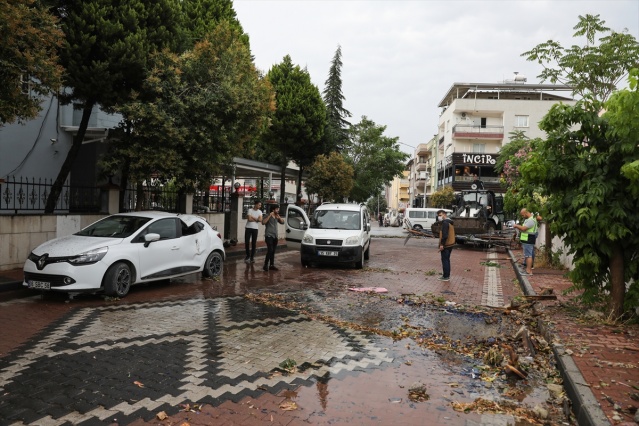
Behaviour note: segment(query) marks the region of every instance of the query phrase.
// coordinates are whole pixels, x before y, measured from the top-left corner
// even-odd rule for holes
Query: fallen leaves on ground
[[[544,424],[537,419],[535,413],[528,409],[519,407],[517,405],[504,402],[500,403],[480,398],[478,398],[470,403],[464,403],[453,401],[451,404],[454,410],[461,412],[472,412],[481,414],[485,413],[500,414],[505,414],[514,416],[520,419],[524,419],[531,424],[536,425]]]
[[[296,403],[292,401],[283,401],[278,407],[284,411],[292,411],[297,410],[298,407]]]

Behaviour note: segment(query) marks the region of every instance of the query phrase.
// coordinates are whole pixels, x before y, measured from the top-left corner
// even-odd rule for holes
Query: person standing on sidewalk
[[[532,266],[534,247],[536,241],[537,229],[537,222],[531,213],[527,209],[523,208],[520,212],[521,216],[525,219],[523,225],[515,224],[514,228],[520,230],[520,241],[522,245],[525,267],[525,271],[521,272],[521,275],[532,275]]]
[[[447,214],[445,210],[439,210],[437,213],[437,217],[441,224],[439,239],[439,250],[441,254],[442,270],[442,275],[438,279],[441,281],[450,281],[450,259],[451,253],[456,241],[454,227],[454,223],[451,219],[447,218]]]
[[[278,223],[283,224],[285,220],[279,216],[279,205],[276,204],[272,205],[270,214],[262,220],[262,224],[265,225],[265,239],[267,247],[267,253],[263,269],[264,271],[273,270],[279,270],[274,264],[274,257],[278,241]]]
[[[261,223],[263,214],[261,210],[262,204],[260,201],[256,201],[253,207],[248,210],[247,215],[247,220],[245,228],[245,250],[246,252],[245,263],[254,263],[254,257],[256,250],[256,246],[259,228],[257,223]],[[248,250],[251,242],[251,246],[250,251]]]

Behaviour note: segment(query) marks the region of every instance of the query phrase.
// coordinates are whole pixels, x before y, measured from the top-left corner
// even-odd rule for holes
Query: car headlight
[[[312,244],[314,243],[314,239],[312,235],[306,234],[303,237],[302,242],[306,244]]]
[[[346,239],[344,245],[355,245],[359,244],[359,236],[351,236]]]
[[[88,251],[80,254],[69,259],[69,263],[76,265],[85,264],[95,263],[101,260],[105,256],[108,251],[108,247],[104,247]]]

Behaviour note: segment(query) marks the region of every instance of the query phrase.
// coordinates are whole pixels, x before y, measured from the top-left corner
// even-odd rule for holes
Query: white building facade
[[[484,183],[485,187],[496,192],[503,192],[500,183],[500,176],[493,169],[501,148],[510,141],[510,132],[521,131],[529,138],[545,138],[545,133],[537,126],[544,116],[554,104],[563,103],[572,105],[576,102],[571,96],[572,90],[569,86],[544,84],[527,84],[523,76],[515,76],[514,80],[496,84],[476,83],[453,83],[438,105],[442,110],[439,120],[438,131],[431,151],[428,150],[428,143],[421,152],[418,146],[417,157],[423,152],[432,152],[429,158],[434,164],[430,172],[433,190],[446,186],[452,186],[455,191],[469,189],[473,181],[480,178]]]

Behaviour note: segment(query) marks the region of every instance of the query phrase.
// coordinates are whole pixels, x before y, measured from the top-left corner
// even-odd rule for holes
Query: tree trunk
[[[544,229],[544,257],[548,265],[552,265],[552,237],[550,229],[550,225],[546,221]]]
[[[141,211],[145,210],[145,205],[147,204],[147,200],[145,199],[145,195],[143,183],[142,181],[138,181],[136,184],[136,200],[135,211]],[[150,201],[148,201],[149,205],[146,209],[150,209]]]
[[[53,184],[45,206],[44,214],[50,214],[54,212],[65,182],[71,170],[80,150],[87,129],[90,116],[95,102],[87,102],[84,107],[80,124],[77,133],[74,137],[71,147],[56,179]]]
[[[298,178],[296,188],[295,202],[297,203],[301,201],[302,195],[302,190],[301,186],[302,182],[303,168],[301,167],[300,166],[298,174]]]
[[[129,168],[130,160],[125,160],[121,169],[120,189],[119,196],[119,212],[123,212],[127,210],[125,207],[126,203],[126,199],[125,199],[127,187],[129,183]]]
[[[286,170],[287,164],[283,164],[281,169],[280,184],[280,199],[279,204],[282,205],[284,204],[285,192],[286,174]]]
[[[620,244],[617,243],[612,246],[612,255],[609,262],[611,289],[611,306],[612,312],[616,319],[620,318],[624,312],[625,283],[624,276],[624,255],[623,250]]]

